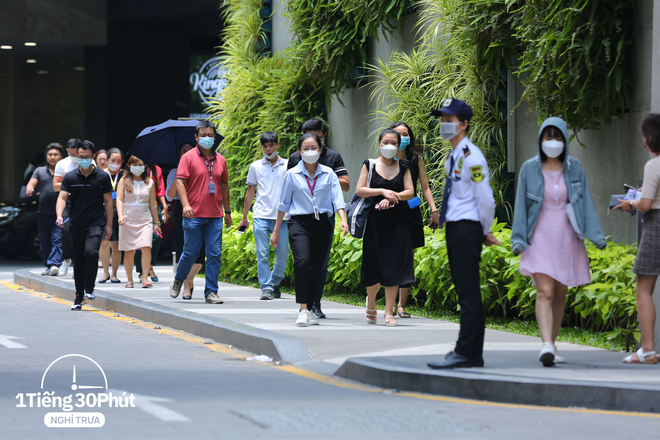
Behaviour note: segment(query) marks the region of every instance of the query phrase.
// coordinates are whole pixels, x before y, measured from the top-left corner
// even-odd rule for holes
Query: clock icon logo
[[[101,366],[91,358],[87,356],[78,354],[69,354],[60,357],[53,361],[47,368],[42,377],[41,384],[41,388],[43,391],[45,381],[49,370],[58,362],[67,358],[81,358],[72,365],[72,378],[70,388],[74,391],[80,390],[103,389],[107,390],[108,388],[107,377]],[[94,376],[99,378],[91,383],[79,384],[77,378],[77,364],[85,368],[84,369],[87,374],[87,377]],[[97,370],[100,374],[96,373]]]

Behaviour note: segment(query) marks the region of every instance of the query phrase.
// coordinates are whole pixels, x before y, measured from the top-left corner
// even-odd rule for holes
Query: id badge
[[[112,193],[112,200],[116,200],[117,194],[116,190],[115,192],[114,190]]]
[[[215,194],[215,185],[212,181],[210,184],[209,182],[209,193],[211,194]]]
[[[314,210],[314,216],[316,220],[319,220],[319,211],[318,207],[314,204],[313,208]]]

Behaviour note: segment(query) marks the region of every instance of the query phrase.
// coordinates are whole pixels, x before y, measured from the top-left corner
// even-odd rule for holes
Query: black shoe
[[[426,364],[431,368],[434,369],[461,368],[482,367],[484,366],[484,362],[482,357],[474,358],[470,358],[454,353],[456,352],[451,352],[447,354],[445,359],[439,362]]]
[[[319,303],[319,305],[315,305],[313,306],[312,311],[317,318],[322,319],[326,318],[326,316],[322,311],[320,305]]]
[[[273,286],[273,290],[272,297],[275,298],[281,298],[281,292],[279,286],[279,285],[277,286]]]

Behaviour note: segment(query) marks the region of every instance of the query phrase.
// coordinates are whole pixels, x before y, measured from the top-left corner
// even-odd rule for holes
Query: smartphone
[[[237,229],[239,233],[243,234],[243,232],[244,234],[247,228],[247,225],[243,226],[242,226]]]
[[[626,192],[631,189],[635,190],[638,189],[634,187],[624,183],[624,191]]]

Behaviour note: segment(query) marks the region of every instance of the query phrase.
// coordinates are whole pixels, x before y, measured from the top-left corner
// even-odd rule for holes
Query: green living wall
[[[288,49],[272,56],[262,51],[265,39],[261,0],[227,0],[222,4],[226,28],[220,54],[229,72],[228,85],[210,108],[225,139],[222,146],[229,168],[233,208],[242,208],[248,164],[261,157],[258,138],[263,131],[275,131],[280,135],[283,155],[294,150],[303,121],[311,117],[326,117],[330,99],[350,85],[356,69],[367,68],[371,98],[380,110],[372,116],[384,127],[397,120],[404,120],[414,129],[428,166],[431,186],[436,193],[442,190],[444,175],[443,161],[449,146],[437,136],[437,124],[428,112],[450,96],[466,100],[474,110],[469,136],[484,152],[488,160],[494,194],[500,213],[510,209],[506,196],[512,182],[506,171],[506,128],[507,106],[505,91],[507,69],[525,85],[524,98],[542,119],[551,115],[562,116],[574,132],[610,124],[614,117],[623,117],[629,101],[631,81],[627,67],[634,0],[422,0],[418,1],[288,0],[285,5],[293,40]],[[571,290],[569,323],[618,336],[631,334],[636,316],[631,268],[635,249],[612,244],[604,252],[587,245],[595,278],[590,286]],[[489,313],[505,317],[526,317],[532,314],[534,289],[517,271],[517,261],[509,252],[506,227],[499,232],[506,246],[484,249],[482,286]],[[415,254],[418,282],[413,291],[416,300],[431,308],[456,309],[456,300],[449,278],[442,234],[429,235],[427,246]],[[349,292],[359,291],[360,242],[335,236],[329,281],[332,289]],[[229,229],[223,251],[225,276],[255,278],[256,265],[250,233],[235,238]],[[408,53],[394,51],[389,59],[367,62],[369,40],[398,33],[403,20],[416,20],[417,38],[414,50]],[[343,111],[338,105],[332,111]]]

